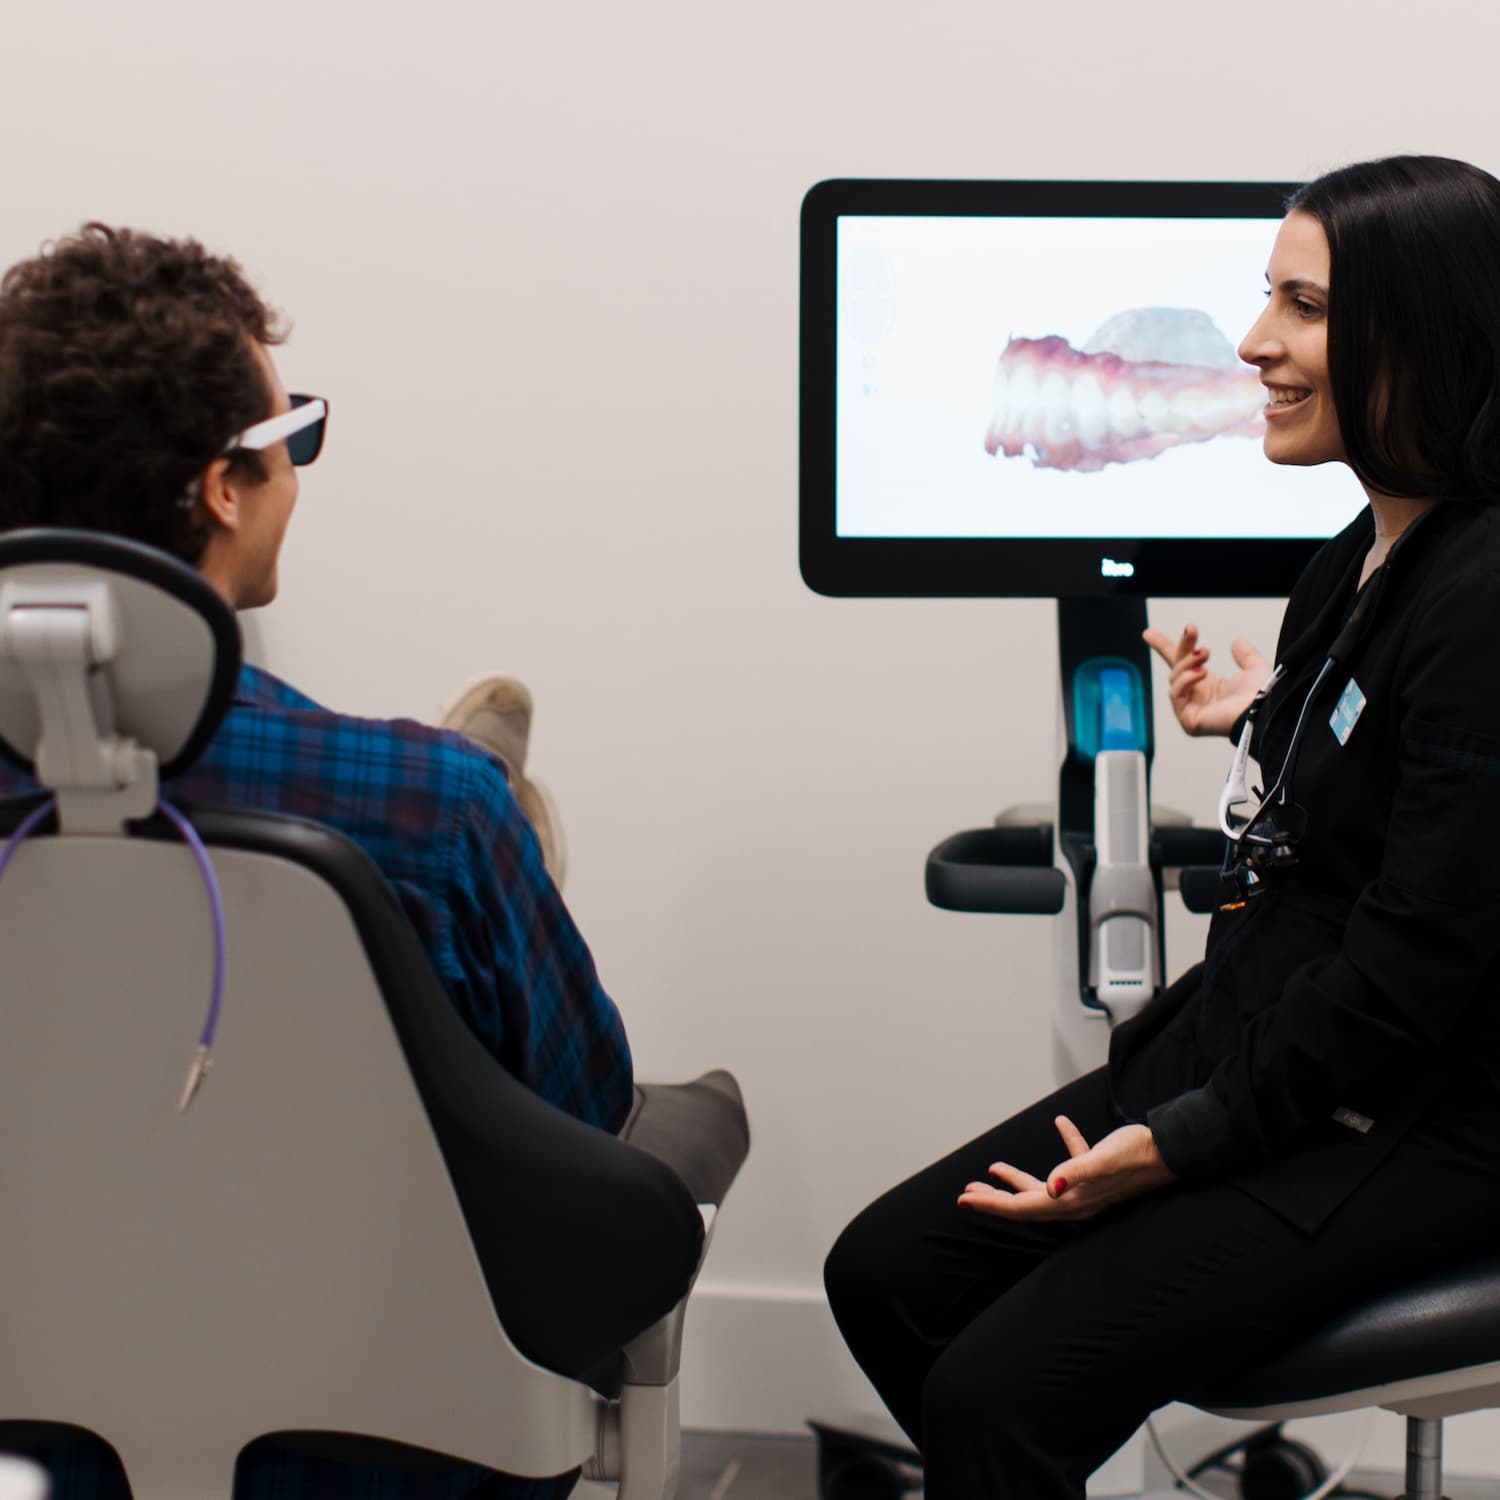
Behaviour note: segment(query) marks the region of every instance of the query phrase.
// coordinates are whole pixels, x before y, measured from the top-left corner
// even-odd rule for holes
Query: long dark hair
[[[1327,236],[1331,256],[1328,331],[1330,387],[1348,462],[1359,479],[1377,492],[1395,496],[1464,499],[1500,498],[1500,181],[1474,165],[1442,157],[1400,156],[1339,168],[1300,188],[1286,206],[1316,218]]]

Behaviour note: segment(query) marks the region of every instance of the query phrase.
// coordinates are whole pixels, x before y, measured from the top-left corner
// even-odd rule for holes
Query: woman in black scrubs
[[[1215,676],[1191,626],[1178,641],[1147,633],[1170,667],[1172,705],[1189,733],[1247,733],[1268,790],[1263,806],[1237,792],[1225,809],[1233,870],[1202,961],[1113,1034],[1109,1062],[920,1172],[866,1209],[839,1238],[825,1270],[832,1308],[852,1352],[924,1457],[927,1500],[1082,1496],[1086,1478],[1158,1407],[1234,1376],[1348,1307],[1428,1271],[1492,1251],[1500,1210],[1500,377],[1500,181],[1462,162],[1409,157],[1345,167],[1294,195],[1270,256],[1266,309],[1239,349],[1267,386],[1265,453],[1276,463],[1348,463],[1369,496],[1369,508],[1316,555],[1291,595],[1272,668],[1241,642],[1233,675]]]

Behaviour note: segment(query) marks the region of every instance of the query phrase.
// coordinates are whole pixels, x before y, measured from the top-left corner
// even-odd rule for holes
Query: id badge
[[[1329,721],[1334,734],[1341,748],[1346,744],[1366,704],[1366,698],[1351,676]]]

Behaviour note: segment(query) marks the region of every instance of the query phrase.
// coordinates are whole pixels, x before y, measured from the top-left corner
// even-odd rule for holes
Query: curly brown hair
[[[0,530],[26,526],[74,527],[123,534],[196,563],[208,539],[196,507],[183,503],[193,481],[236,433],[268,415],[272,398],[253,346],[282,342],[277,316],[257,295],[233,260],[211,255],[195,239],[171,240],[90,222],[77,234],[45,246],[38,256],[14,265],[0,280]],[[239,453],[231,461],[253,481],[265,478],[257,453]]]

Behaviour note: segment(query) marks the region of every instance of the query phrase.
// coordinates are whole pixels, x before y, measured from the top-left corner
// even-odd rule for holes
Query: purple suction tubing
[[[4,847],[0,852],[0,878],[3,876],[17,849],[24,840],[55,806],[55,798],[48,798],[24,818]]]
[[[220,1017],[225,969],[226,930],[221,891],[214,869],[202,840],[187,818],[164,798],[158,798],[158,808],[174,826],[193,853],[204,881],[212,914],[214,941],[214,973],[208,1010],[198,1044],[206,1050],[212,1046]]]
[[[212,1046],[221,1011],[225,969],[226,930],[220,886],[206,850],[198,833],[184,816],[164,798],[158,798],[158,809],[173,825],[193,853],[207,891],[212,915],[214,938],[214,974],[208,1011],[199,1039],[199,1046],[206,1050]],[[0,852],[0,879],[20,845],[55,807],[55,798],[48,798],[25,817]]]

